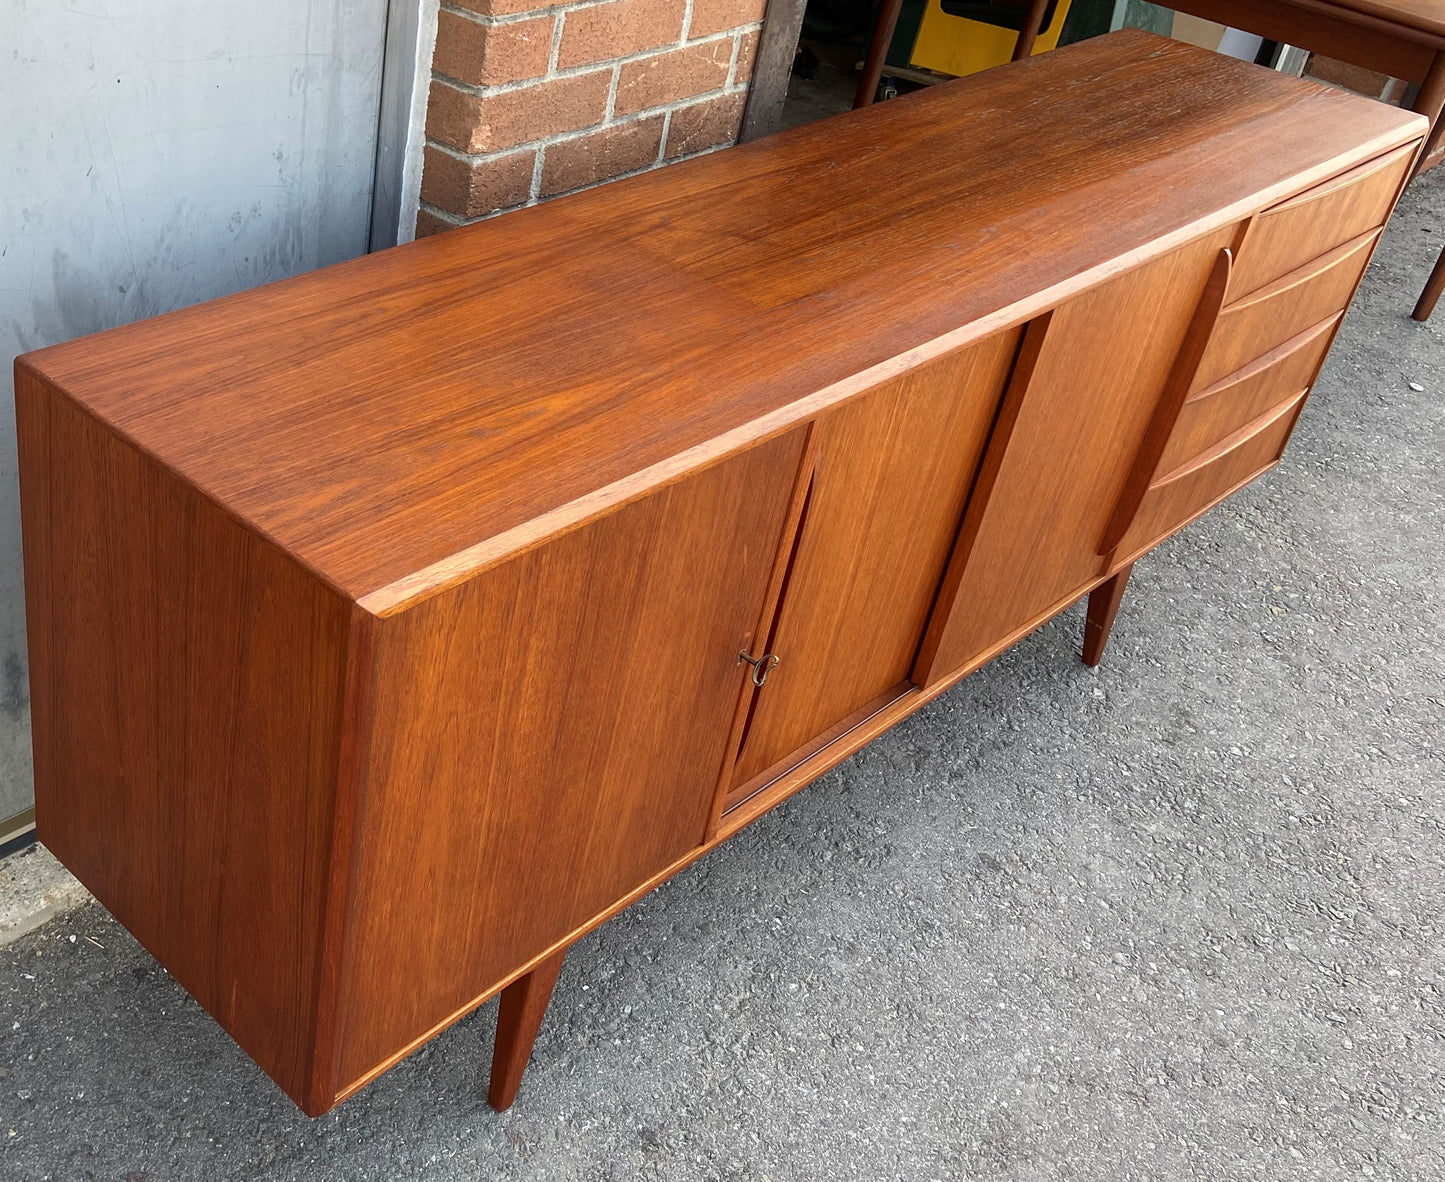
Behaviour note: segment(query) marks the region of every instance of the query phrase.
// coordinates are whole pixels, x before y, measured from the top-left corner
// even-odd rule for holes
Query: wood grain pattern
[[[1438,0],[1331,0],[1332,6],[1410,29],[1434,35],[1445,42],[1445,5]]]
[[[1036,344],[1027,338],[968,513],[912,680],[925,685],[961,666],[994,641],[1103,574],[1098,545],[1121,494],[1220,250],[1234,240],[1232,225],[1057,308]]]
[[[939,660],[943,648],[942,661],[951,661],[947,650],[953,615],[968,565],[985,524],[985,509],[991,502],[1003,473],[1012,435],[1019,422],[1026,392],[1032,387],[1050,332],[1054,314],[1051,310],[1028,324],[1023,334],[1016,363],[998,413],[937,598],[910,680],[926,688],[953,671]]]
[[[38,835],[45,843],[282,1088],[304,1103],[311,1054],[340,728],[349,605],[56,392],[23,371],[17,385]]]
[[[801,527],[812,492],[818,455],[819,433],[815,422],[806,425],[801,457],[790,496],[779,546],[774,558],[758,623],[752,634],[752,655],[761,660],[770,660],[765,650],[774,631],[778,608],[797,554]],[[705,835],[709,840],[715,835],[732,786],[737,755],[751,719],[756,698],[753,672],[750,668],[743,684],[729,731]],[[744,654],[739,652],[738,661],[744,661]]]
[[[400,590],[367,605],[380,612],[449,584],[572,521],[547,517],[581,501],[581,519],[787,424],[767,416],[823,409],[804,400],[846,397],[924,359],[915,353],[939,341],[939,352],[1021,322],[1079,290],[1424,133],[1418,117],[1137,32],[1094,40],[872,108],[294,279],[28,355],[24,364],[68,389],[134,443],[354,599]]]
[[[450,1014],[484,998],[513,971],[704,840],[729,724],[744,678],[735,654],[752,639],[804,441],[796,431],[586,526],[388,620],[379,629],[377,715],[391,721],[376,737],[360,839],[349,963],[344,994],[338,1091]]]
[[[733,781],[746,783],[909,676],[1017,348],[1019,333],[1011,330],[941,359],[823,416],[817,421],[818,459],[801,540],[777,624],[765,648],[783,658],[764,687],[753,692],[756,701]]]
[[[834,749],[847,736],[879,715],[889,711],[898,702],[912,696],[915,688],[911,682],[903,680],[886,689],[875,698],[824,730],[817,732],[802,746],[789,750],[785,758],[765,767],[748,779],[735,779],[729,792],[723,797],[718,828],[731,826],[734,814],[751,807],[752,799],[760,795],[768,796],[774,783],[791,778],[798,768],[816,760],[820,753]]]
[[[1411,108],[1432,123],[1422,150],[1415,157],[1412,171],[1416,174],[1440,162],[1440,145],[1445,138],[1445,7],[1437,0],[1182,0],[1179,10],[1258,33],[1270,39],[1316,52],[1417,84]],[[1445,286],[1445,256],[1443,252],[1412,313],[1416,320],[1426,321]]]

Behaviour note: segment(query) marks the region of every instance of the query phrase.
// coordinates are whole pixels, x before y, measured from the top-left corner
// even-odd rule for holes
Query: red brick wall
[[[765,0],[606,0],[537,7],[537,0],[443,0],[432,67],[417,236],[724,146],[737,138]]]

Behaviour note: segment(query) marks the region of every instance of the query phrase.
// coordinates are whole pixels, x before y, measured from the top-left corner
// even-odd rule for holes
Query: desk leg
[[[1035,42],[1041,27],[1048,0],[1031,0],[1018,37],[1012,57],[1013,61],[1023,60],[1032,55]]]
[[[874,101],[888,52],[901,10],[903,0],[882,0],[874,26],[864,66],[852,107],[857,109],[871,105]]]
[[[1437,52],[1424,80],[1421,84],[1412,108],[1416,112],[1427,116],[1432,123],[1425,146],[1416,163],[1416,173],[1438,145],[1445,126],[1440,117],[1445,104],[1445,52]]]
[[[1110,579],[1097,587],[1089,595],[1085,636],[1083,650],[1083,662],[1092,667],[1100,663],[1131,573],[1133,563],[1119,571]]]
[[[1429,320],[1445,288],[1445,249],[1438,258],[1427,283],[1412,314],[1415,320],[1423,323]]]
[[[514,1101],[566,954],[564,949],[506,987],[501,996],[488,1097],[489,1104],[499,1113],[508,1109]]]
[[[1441,118],[1442,107],[1445,107],[1445,53],[1437,53],[1413,105],[1415,111],[1426,115],[1431,121],[1431,127],[1424,147],[1416,163],[1415,170],[1417,175],[1425,162],[1435,150],[1445,129],[1445,119]],[[1413,318],[1420,322],[1428,321],[1445,287],[1445,250],[1442,251],[1412,314]]]

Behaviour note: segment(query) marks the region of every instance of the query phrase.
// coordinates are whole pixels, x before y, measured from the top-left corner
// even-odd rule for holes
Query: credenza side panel
[[[504,979],[702,842],[746,673],[737,652],[752,643],[803,452],[805,429],[798,429],[700,472],[380,622],[371,775],[363,807],[349,953],[344,971],[340,1087],[346,1088],[497,987]]]
[[[22,368],[17,393],[39,837],[262,1067],[300,1104],[310,1066],[320,922],[340,737],[341,692],[349,609],[339,596]]]
[[[767,650],[781,658],[756,698],[732,781],[744,786],[766,772],[785,770],[797,753],[837,724],[895,688],[906,685],[1018,347],[1020,332],[1016,328],[970,344],[820,416],[816,423],[817,458],[795,556]]]
[[[1219,250],[1234,241],[1236,229],[1228,227],[1123,275],[1064,304],[1030,326],[915,669],[914,681],[930,685],[1036,626],[1104,573],[1100,543]]]

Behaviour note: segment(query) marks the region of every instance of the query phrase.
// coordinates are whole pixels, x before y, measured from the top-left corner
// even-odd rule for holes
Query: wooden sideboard
[[[1427,129],[1424,118],[1131,31],[292,280],[41,351],[16,363],[39,836],[304,1110],[321,1113],[501,989],[491,1101],[511,1103],[567,945],[1073,602],[1091,592],[1086,659],[1099,659],[1131,562],[1277,460]]]

